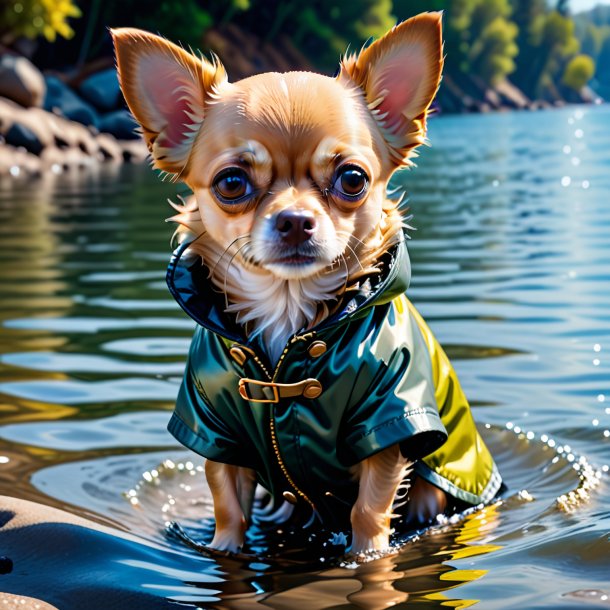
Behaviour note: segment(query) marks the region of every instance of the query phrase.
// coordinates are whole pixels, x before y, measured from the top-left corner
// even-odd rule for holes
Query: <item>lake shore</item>
[[[0,121],[0,177],[29,177],[49,172],[58,173],[104,163],[143,162],[148,154],[145,144],[135,130],[136,125],[124,103],[112,57],[103,57],[77,69],[42,72],[25,57],[0,49]],[[434,104],[439,114],[463,114],[518,110],[538,110],[563,106],[567,103],[600,103],[599,97],[587,87],[579,92],[558,92],[554,99],[532,100],[507,79],[491,87],[474,74],[457,80],[446,73]],[[261,71],[315,70],[288,40],[280,40],[276,46],[260,45],[241,31],[229,28],[223,33],[209,32],[205,45],[217,50],[232,79],[237,80]]]
[[[123,102],[115,69],[111,62],[98,62],[97,70],[70,73],[48,72],[44,74],[25,57],[9,52],[5,49],[0,55],[0,176],[30,176],[48,172],[58,173],[101,163],[143,162],[146,158],[148,150],[135,129],[136,125]]]

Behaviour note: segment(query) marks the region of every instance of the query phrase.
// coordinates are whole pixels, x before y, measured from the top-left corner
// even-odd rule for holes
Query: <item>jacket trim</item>
[[[420,458],[422,453],[426,455],[439,448],[447,440],[447,432],[437,413],[424,408],[406,412],[402,415],[379,424],[357,438],[350,439],[351,449],[350,453],[358,457],[357,462],[365,459],[397,443],[397,429],[404,432],[398,436],[406,436],[409,440],[400,442],[401,450],[406,458],[414,461]]]
[[[185,313],[201,326],[224,338],[228,339],[235,342],[246,343],[245,338],[237,333],[232,332],[227,328],[214,323],[208,318],[204,318],[191,308],[182,290],[176,286],[176,275],[180,273],[188,273],[187,264],[182,258],[194,240],[182,243],[173,253],[166,272],[166,282],[170,293]],[[188,283],[189,290],[192,291],[193,295],[202,296],[195,292],[195,288],[191,278]],[[197,258],[193,257],[194,264],[196,264]]]
[[[426,480],[454,497],[472,505],[487,504],[491,502],[498,494],[502,485],[502,479],[494,461],[493,463],[489,481],[480,494],[465,491],[433,470],[422,461],[416,463],[414,470],[417,474]]]
[[[313,328],[308,332],[318,332],[351,319],[362,311],[374,305],[385,304],[406,290],[410,280],[410,266],[405,266],[403,261],[408,260],[406,238],[402,233],[399,240],[388,252],[388,271],[372,289],[358,298],[352,298],[334,314],[325,319],[317,326]],[[192,276],[188,281],[186,290],[177,286],[177,275],[191,273],[188,264],[182,257],[188,256],[188,249],[195,240],[186,241],[174,250],[166,274],[166,280],[170,293],[187,315],[203,327],[226,339],[248,345],[249,341],[239,333],[223,326],[194,310],[189,303],[189,293],[193,296],[203,296],[196,291]],[[193,261],[196,265],[199,257],[193,257]]]
[[[171,417],[167,427],[168,431],[182,444],[196,453],[207,459],[231,465],[252,468],[252,463],[246,463],[232,459],[228,456],[234,456],[235,452],[226,453],[220,450],[216,450],[195,433],[179,416],[175,411]]]

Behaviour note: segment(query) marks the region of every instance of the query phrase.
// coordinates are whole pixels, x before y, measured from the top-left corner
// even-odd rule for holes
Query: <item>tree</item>
[[[518,32],[518,28],[510,19],[512,8],[507,0],[478,0],[474,5],[470,21],[469,36],[468,69],[482,78],[489,85],[493,85],[500,81],[515,70],[515,64],[513,59],[518,53],[518,48],[515,42]]]
[[[595,73],[595,62],[589,55],[580,54],[573,57],[566,66],[561,82],[568,87],[576,91],[580,91],[591,79]]]
[[[535,42],[536,32],[547,10],[545,0],[510,0],[513,9],[512,18],[518,29],[518,33],[515,41],[518,48],[518,54],[515,59],[516,69],[511,78],[528,96],[532,95],[534,87],[533,65],[538,48]]]
[[[70,0],[7,0],[0,5],[0,40],[5,44],[12,44],[17,37],[24,36],[31,39],[42,36],[52,43],[58,35],[65,38],[70,38],[75,34],[68,22],[69,17],[81,17],[81,10]]]
[[[519,47],[519,54],[517,58],[517,68],[514,81],[530,98],[537,98],[544,97],[545,89],[553,82],[558,81],[569,58],[579,51],[579,43],[574,34],[574,23],[571,18],[562,15],[556,11],[545,12],[542,4],[535,2],[530,5],[526,15],[519,15],[517,5],[526,8],[527,3],[520,0],[514,0],[515,14],[527,31],[521,33],[517,40]]]

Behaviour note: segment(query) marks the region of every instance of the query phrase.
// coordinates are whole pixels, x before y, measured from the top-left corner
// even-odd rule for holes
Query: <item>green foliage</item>
[[[212,24],[212,17],[193,1],[183,0],[177,2],[169,1],[158,2],[151,14],[143,13],[139,18],[142,24],[140,27],[151,30],[159,29],[159,24],[162,24],[163,34],[171,39],[178,40],[184,44],[196,47],[201,46],[202,35]]]
[[[233,4],[236,9],[241,11],[245,11],[251,8],[251,4],[250,0],[233,0]]]
[[[374,0],[364,4],[366,9],[361,12],[359,19],[356,19],[354,23],[354,31],[359,38],[365,40],[371,37],[377,38],[382,36],[386,32],[396,23],[396,18],[392,15],[393,5],[392,0]]]
[[[578,91],[582,89],[591,79],[595,73],[595,62],[590,56],[581,54],[573,57],[568,63],[565,69],[562,79],[562,83],[573,90]]]
[[[0,35],[6,44],[21,36],[32,39],[42,36],[50,41],[54,41],[58,35],[65,38],[73,37],[74,32],[68,23],[68,18],[81,16],[81,10],[70,0],[5,0],[0,6]]]
[[[596,26],[591,23],[585,25],[584,30],[579,37],[581,46],[581,51],[586,54],[592,57],[597,57],[601,50],[604,40],[608,35],[603,28]]]
[[[509,19],[512,10],[508,0],[479,0],[473,3],[473,9],[470,21],[469,34],[470,34],[468,58],[469,68],[483,79],[486,84],[492,85],[502,80],[516,68],[513,59],[518,54],[518,48],[515,42],[519,28]]]
[[[304,31],[302,27],[295,42],[302,45],[307,52],[313,52],[317,49],[325,68],[331,70],[336,66],[339,55],[344,53],[349,48],[353,50],[361,47],[368,39],[380,37],[396,23],[396,18],[392,13],[392,0],[335,0],[331,2],[312,2],[298,10],[296,19],[315,26]]]
[[[532,98],[545,97],[545,91],[553,88],[553,84],[559,81],[569,59],[579,51],[580,45],[576,37],[573,19],[556,10],[548,11],[543,0],[531,2],[527,0],[512,0],[516,22],[520,29],[517,41],[519,52],[516,58],[517,68],[514,77],[515,83],[523,89],[526,94]]]
[[[279,39],[290,40],[294,47],[324,71],[331,72],[336,68],[339,56],[349,49],[356,52],[367,40],[383,35],[393,24],[425,11],[444,11],[445,75],[459,87],[473,94],[483,86],[491,87],[508,77],[530,97],[535,98],[556,90],[559,82],[570,88],[583,81],[597,63],[597,78],[610,79],[610,9],[603,7],[591,11],[589,16],[570,16],[568,0],[306,0],[154,0],[79,0],[79,5],[85,7],[86,18],[77,24],[86,31],[79,56],[84,60],[95,56],[107,41],[105,26],[132,26],[147,29],[196,48],[201,46],[204,33],[211,28],[223,29],[231,23],[259,38],[262,44],[274,45]],[[0,33],[5,41],[10,36],[70,36],[72,32],[67,22],[68,17],[81,15],[73,0],[0,0]]]
[[[575,32],[581,43],[581,52],[592,57],[596,64],[595,81],[594,85],[604,98],[608,98],[610,91],[610,7],[601,5],[592,10],[575,16]]]
[[[410,0],[394,1],[395,12],[399,18],[404,18],[425,10],[444,10],[444,30],[446,57],[446,73],[458,78],[460,74],[481,78],[485,84],[492,85],[503,79],[515,69],[514,58],[517,54],[518,48],[515,41],[518,33],[518,28],[511,20],[512,7],[509,0],[462,0],[423,2],[414,2]]]
[[[546,15],[541,23],[540,36],[540,46],[555,50],[563,55],[572,53],[577,51],[579,46],[578,42],[574,36],[574,24],[572,20],[562,15],[558,11],[553,11]]]
[[[99,21],[106,26],[115,27],[128,25],[160,33],[172,40],[197,48],[201,46],[203,33],[214,24],[214,19],[210,13],[202,8],[197,0],[181,0],[177,2],[170,0],[153,1],[145,0],[136,0],[106,1],[102,0],[102,14]],[[226,10],[232,8],[239,0],[232,2],[224,2]],[[249,7],[249,1],[244,2]]]

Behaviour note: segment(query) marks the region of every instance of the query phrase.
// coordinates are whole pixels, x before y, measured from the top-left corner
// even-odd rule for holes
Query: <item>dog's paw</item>
[[[176,522],[170,522],[166,528],[166,534],[170,537],[178,540],[187,546],[208,557],[219,557],[238,554],[241,543],[234,540],[232,548],[213,548],[213,543],[207,544],[194,538],[186,532],[180,524]],[[220,541],[219,546],[229,542],[229,538],[225,536],[224,540]],[[236,548],[238,549],[235,551],[231,549]]]
[[[217,531],[214,536],[211,542],[207,545],[209,549],[216,551],[236,554],[240,552],[243,545],[243,535],[237,533],[233,531]]]
[[[341,559],[341,564],[343,565],[364,564],[393,554],[397,552],[395,548],[389,546],[377,549],[373,548],[356,552],[350,548]]]
[[[359,554],[371,552],[380,551],[389,547],[389,532],[385,530],[373,536],[360,535],[355,528],[352,535],[352,542],[347,551],[349,553]]]

